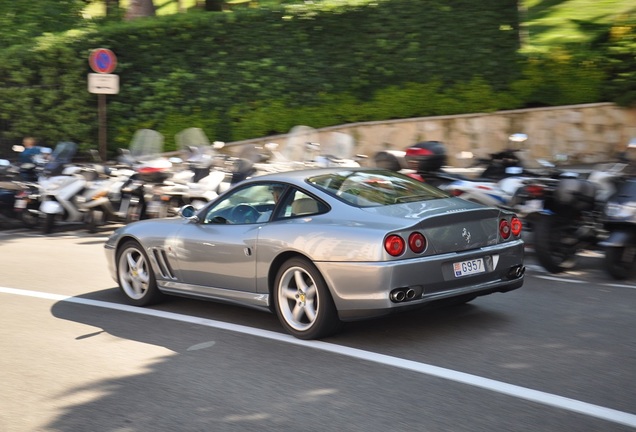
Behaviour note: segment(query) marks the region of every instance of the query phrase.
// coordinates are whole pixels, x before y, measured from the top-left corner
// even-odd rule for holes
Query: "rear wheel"
[[[116,257],[117,278],[120,289],[126,297],[128,303],[138,306],[144,306],[154,304],[162,299],[163,295],[157,287],[156,280],[151,266],[146,253],[138,242],[130,240],[124,243],[118,250]]]
[[[28,209],[24,209],[21,213],[20,218],[22,222],[23,225],[28,228],[36,228],[40,221],[40,218],[38,214],[30,211]]]
[[[576,228],[569,223],[554,216],[546,215],[542,215],[537,220],[535,231],[535,249],[538,261],[546,270],[552,273],[559,273],[573,268],[576,264],[579,241],[575,234]]]
[[[607,271],[614,279],[621,280],[627,279],[636,273],[635,267],[636,261],[636,245],[630,245],[625,247],[616,247],[608,248],[605,253],[605,266]]]
[[[317,268],[309,261],[303,258],[292,258],[283,264],[277,275],[275,283],[275,302],[276,312],[281,323],[288,332],[299,339],[313,339],[322,338],[335,333],[340,329],[341,325],[336,309],[326,283]]]

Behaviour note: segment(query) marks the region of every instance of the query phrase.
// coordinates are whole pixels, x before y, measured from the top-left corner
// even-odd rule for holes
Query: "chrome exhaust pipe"
[[[414,289],[411,288],[406,291],[406,298],[409,300],[411,300],[415,298],[416,293]]]
[[[397,291],[393,291],[390,295],[391,300],[395,302],[401,302],[405,300],[406,296],[405,292],[402,290],[395,290]]]

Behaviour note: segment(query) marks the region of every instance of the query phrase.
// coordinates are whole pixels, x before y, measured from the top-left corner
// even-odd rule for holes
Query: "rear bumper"
[[[349,321],[380,316],[425,305],[433,301],[467,295],[481,296],[497,292],[505,292],[520,288],[524,281],[523,267],[524,253],[524,244],[522,240],[502,244],[459,253],[446,254],[416,259],[379,263],[358,263],[354,262],[338,263],[317,262],[316,264],[327,281],[341,320]],[[468,276],[456,277],[453,268],[453,263],[482,258],[487,272]],[[414,289],[415,295],[407,300],[397,302],[390,297],[393,291]]]

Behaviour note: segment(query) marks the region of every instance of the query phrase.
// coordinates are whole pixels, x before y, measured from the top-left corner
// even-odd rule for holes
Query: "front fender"
[[[61,204],[56,201],[43,201],[40,206],[40,211],[45,214],[63,214],[64,212],[63,208],[62,208]]]

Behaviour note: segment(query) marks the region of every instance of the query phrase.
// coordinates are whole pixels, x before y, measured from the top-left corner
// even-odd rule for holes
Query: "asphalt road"
[[[529,248],[525,287],[510,293],[483,297],[461,307],[427,309],[371,321],[348,323],[341,334],[323,341],[302,342],[284,334],[274,315],[216,303],[176,298],[152,308],[128,308],[106,270],[102,245],[109,230],[94,234],[63,228],[48,236],[22,229],[0,231],[0,432],[45,431],[435,431],[636,431],[636,280],[618,284],[602,273],[600,253],[586,252],[576,270],[556,277],[540,271]]]

